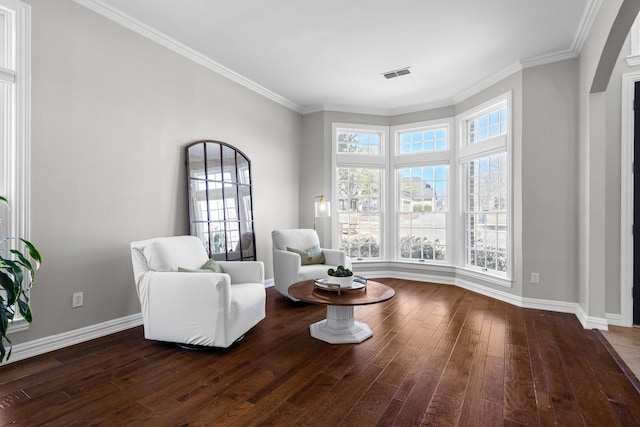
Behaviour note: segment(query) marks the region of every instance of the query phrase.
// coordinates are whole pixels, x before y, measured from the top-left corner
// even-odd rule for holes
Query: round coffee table
[[[359,343],[372,336],[372,330],[363,322],[356,321],[354,317],[354,306],[379,303],[391,299],[395,294],[394,289],[381,283],[369,280],[363,289],[341,289],[341,292],[320,289],[315,286],[314,280],[307,280],[290,285],[288,293],[295,298],[308,303],[327,305],[327,315],[325,319],[310,325],[310,333],[312,337],[332,344]]]

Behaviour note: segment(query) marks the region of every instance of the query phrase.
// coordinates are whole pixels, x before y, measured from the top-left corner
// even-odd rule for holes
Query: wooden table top
[[[373,304],[385,301],[391,298],[395,295],[395,290],[388,286],[378,282],[368,280],[366,288],[350,290],[342,290],[339,295],[338,292],[319,289],[315,287],[314,280],[305,280],[307,281],[298,282],[290,286],[288,289],[289,294],[295,298],[308,303],[321,304],[340,306],[348,306]]]

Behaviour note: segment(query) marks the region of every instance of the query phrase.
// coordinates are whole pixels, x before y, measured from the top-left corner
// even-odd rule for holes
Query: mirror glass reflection
[[[186,146],[189,200],[190,233],[200,238],[208,250],[210,258],[218,260],[255,260],[255,238],[252,205],[252,185],[250,160],[240,151],[228,144],[218,141],[199,141]]]

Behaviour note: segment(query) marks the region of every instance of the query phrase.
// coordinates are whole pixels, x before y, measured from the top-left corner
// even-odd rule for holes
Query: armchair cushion
[[[224,273],[221,267],[215,260],[211,259],[204,264],[204,265],[197,269],[191,269],[178,266],[178,272],[206,272],[210,273],[213,272],[220,273]]]
[[[212,270],[213,271],[219,273],[223,273],[223,269],[217,261],[213,259],[209,259],[202,267],[202,269]]]
[[[299,255],[300,259],[301,265],[320,264],[325,264],[325,258],[322,250],[319,245],[315,245],[315,246],[307,250],[301,250],[289,247],[287,247],[287,251],[295,253]]]

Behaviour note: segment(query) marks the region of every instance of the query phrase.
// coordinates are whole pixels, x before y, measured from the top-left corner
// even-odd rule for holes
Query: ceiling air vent
[[[390,71],[381,74],[387,79],[389,79],[405,75],[410,74],[409,66],[401,69]]]

